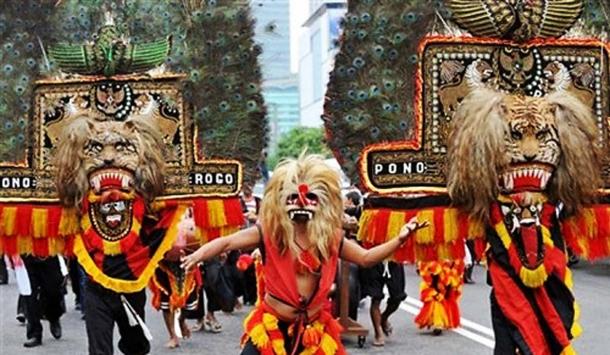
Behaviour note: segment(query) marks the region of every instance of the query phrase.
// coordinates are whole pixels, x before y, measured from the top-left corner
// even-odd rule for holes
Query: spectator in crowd
[[[4,257],[0,256],[0,285],[7,284],[8,284],[8,279],[9,281],[7,267]]]
[[[240,196],[240,200],[242,208],[242,211],[246,220],[247,227],[253,225],[257,222],[261,199],[253,194],[253,188],[251,184],[245,183],[242,189],[242,193]]]
[[[267,164],[268,153],[266,149],[261,150],[261,156],[259,166],[259,170],[260,170],[263,181],[265,185],[269,179],[269,173],[268,169]]]
[[[358,227],[358,221],[361,215],[362,203],[362,197],[358,190],[353,190],[346,194],[344,201],[344,229],[346,238],[351,239],[356,239]],[[354,264],[349,264],[349,296],[348,317],[354,320],[357,320],[358,312],[358,306],[361,299],[361,289],[359,277],[359,267]],[[336,278],[337,285],[341,286],[340,283],[341,275],[338,271]]]
[[[253,192],[252,186],[248,184],[244,184],[240,198],[247,228],[257,223],[261,201],[260,197],[254,195]],[[243,295],[243,303],[246,305],[253,305],[256,303],[257,295],[255,268],[253,263],[248,266],[249,267],[240,274],[236,281],[241,283],[241,295]],[[237,272],[236,262],[242,252],[230,256],[231,265],[235,265],[234,272]]]
[[[474,284],[475,282],[472,277],[474,267],[475,259],[475,255],[474,240],[467,240],[465,243],[464,271],[463,275],[464,283],[469,284]]]
[[[55,339],[61,338],[62,334],[62,330],[60,322],[60,317],[65,311],[64,296],[63,292],[65,279],[62,273],[60,263],[59,256],[44,258],[39,258],[32,256],[22,256],[31,286],[31,294],[24,297],[26,309],[27,328],[26,326],[27,341],[23,345],[28,348],[38,346],[42,344],[42,327],[41,320],[44,315],[50,324],[50,332]]]
[[[389,321],[389,317],[397,310],[400,304],[407,296],[405,290],[405,277],[403,265],[392,261],[385,261],[368,268],[360,268],[360,279],[363,297],[369,296],[371,298],[370,315],[374,330],[373,346],[385,346],[385,337],[391,335],[393,329]],[[389,294],[385,310],[381,312],[381,303],[384,298],[383,287],[387,286]]]
[[[186,319],[194,319],[198,322],[192,329],[192,331],[207,331],[213,333],[218,333],[222,332],[222,325],[215,316],[215,313],[222,310],[220,294],[226,294],[226,283],[221,279],[222,265],[219,258],[214,258],[200,265],[199,268],[203,281],[203,287],[199,288],[197,306],[193,309],[184,311]],[[220,284],[225,286],[217,287]]]

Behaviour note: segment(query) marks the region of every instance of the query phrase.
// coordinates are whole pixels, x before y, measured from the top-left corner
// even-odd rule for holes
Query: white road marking
[[[484,335],[486,335],[494,339],[494,333],[492,329],[477,323],[461,317],[460,321],[462,327],[468,328]],[[410,297],[407,297],[406,302],[418,308],[423,307],[423,303],[418,299]]]
[[[490,348],[494,349],[495,343],[493,335],[493,331],[489,328],[463,318],[460,318],[462,326],[451,330],[467,338]],[[408,297],[405,303],[400,303],[400,309],[414,315],[418,314],[423,304],[421,301]],[[464,328],[467,327],[490,337],[490,338],[482,336]]]

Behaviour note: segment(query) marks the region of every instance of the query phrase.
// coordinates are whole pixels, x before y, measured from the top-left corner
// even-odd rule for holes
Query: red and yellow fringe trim
[[[58,205],[9,204],[0,204],[0,254],[7,254],[11,255],[28,254],[44,257],[60,254],[64,252],[66,242],[64,238],[76,234],[80,229],[77,212],[73,209],[65,209]]]
[[[599,204],[584,208],[580,214],[569,218],[562,223],[562,232],[567,244],[573,252],[586,259],[593,260],[605,257],[610,256],[610,206]]]
[[[364,210],[360,220],[360,227],[358,233],[358,238],[366,246],[373,246],[381,244],[398,236],[401,227],[413,217],[417,216],[419,223],[428,222],[429,226],[419,230],[407,240],[405,244],[394,253],[393,259],[400,262],[429,261],[446,259],[451,260],[462,259],[464,255],[464,239],[484,238],[484,226],[455,208],[443,207],[430,208],[398,211],[385,208]]]
[[[72,238],[82,231],[76,209],[66,208],[58,204],[37,204],[15,203],[13,204],[0,204],[0,253],[12,255],[26,254],[44,257],[63,253],[72,254]],[[192,205],[194,210],[194,216],[200,238],[202,244],[218,237],[236,232],[245,223],[239,198],[230,198],[179,200],[159,200],[153,204],[153,211],[158,211],[164,208],[178,205]],[[117,245],[108,245],[107,249],[110,254],[119,252]]]
[[[506,227],[503,221],[499,221],[493,226],[508,254],[509,262],[525,286],[532,288],[541,287],[546,281],[548,277],[554,268],[551,258],[547,257],[544,258],[542,263],[534,269],[531,269],[524,266],[519,258],[518,254]],[[542,225],[540,227],[542,231],[543,238],[543,242],[547,250],[552,250],[555,246],[550,236],[550,232],[548,228]]]
[[[284,337],[278,325],[279,321],[277,317],[266,310],[264,305],[258,305],[246,318],[244,321],[245,332],[242,338],[242,344],[245,344],[249,339],[255,345],[262,355],[287,355]],[[305,326],[302,336],[302,344],[304,349],[299,355],[344,355],[345,351],[340,339],[341,327],[328,311],[322,311],[316,320]]]
[[[245,223],[241,204],[238,197],[228,198],[209,199],[201,198],[190,200],[177,200],[159,201],[155,203],[154,208],[161,209],[172,204],[182,204],[186,202],[192,203],[194,218],[197,229],[197,234],[200,244],[204,244],[219,237],[231,234],[238,231]]]
[[[420,298],[424,305],[414,320],[419,328],[450,329],[457,328],[460,324],[459,300],[462,293],[463,277],[464,265],[462,260],[455,261],[431,262],[422,262],[418,263],[418,268],[422,281],[420,285]]]

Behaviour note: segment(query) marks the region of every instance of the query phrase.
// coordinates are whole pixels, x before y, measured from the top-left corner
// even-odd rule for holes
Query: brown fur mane
[[[502,103],[506,94],[484,88],[471,91],[461,104],[453,119],[448,146],[448,180],[447,185],[449,194],[453,202],[478,219],[488,221],[490,203],[494,201],[500,192],[498,181],[499,174],[509,163],[506,153],[505,138],[508,134],[508,125],[503,116]],[[555,117],[561,151],[560,160],[547,191],[550,198],[556,202],[561,201],[568,213],[576,213],[583,205],[592,201],[601,185],[600,166],[601,156],[598,144],[599,136],[591,110],[574,97],[565,92],[549,94],[546,98],[555,108]]]
[[[96,128],[103,124],[112,124],[112,132],[121,134],[137,148],[138,162],[134,172],[135,184],[135,190],[149,202],[163,192],[163,182],[164,161],[163,154],[164,144],[157,130],[142,118],[132,118],[124,122],[103,122],[87,116],[83,116],[76,119],[63,133],[55,150],[54,166],[58,169],[55,181],[60,200],[64,205],[72,207],[80,207],[82,200],[90,189],[88,178],[89,172],[85,165],[86,155],[83,149],[96,132]]]

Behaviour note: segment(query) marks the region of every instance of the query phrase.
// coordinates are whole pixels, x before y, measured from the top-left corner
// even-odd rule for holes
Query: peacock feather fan
[[[252,182],[257,178],[260,153],[267,143],[268,129],[265,104],[261,94],[261,76],[258,60],[261,49],[253,41],[253,20],[250,15],[249,2],[226,0],[181,0],[159,1],[137,0],[64,0],[60,2],[34,0],[18,1],[4,1],[0,14],[0,57],[2,65],[0,79],[0,161],[17,161],[28,144],[26,130],[32,113],[31,106],[33,82],[41,75],[54,75],[64,65],[72,66],[85,72],[110,75],[130,70],[145,70],[164,61],[170,71],[186,73],[188,77],[184,85],[185,101],[190,103],[198,133],[199,153],[206,158],[232,158],[243,162],[245,181]],[[114,48],[112,58],[104,57],[102,47],[128,33],[132,51],[147,55],[128,56],[125,48]],[[112,12],[116,26],[106,28],[101,34],[96,33],[106,24],[106,12]],[[97,59],[87,64],[73,58],[84,52],[87,59]],[[49,60],[45,60],[38,38],[43,47],[49,49]],[[172,38],[171,53],[167,57],[168,39]],[[84,42],[90,42],[88,47],[81,47]]]
[[[357,163],[360,153],[365,146],[378,142],[411,139],[413,132],[413,99],[415,84],[414,79],[419,60],[417,53],[418,42],[431,28],[436,16],[449,16],[448,12],[441,1],[395,0],[376,1],[372,0],[351,0],[348,6],[348,12],[342,23],[343,36],[340,45],[340,50],[335,60],[335,67],[331,73],[326,96],[323,119],[327,135],[327,141],[344,170],[353,183],[359,183]]]
[[[450,11],[451,5],[462,4],[472,6],[481,2],[461,0],[436,0],[432,1],[410,0],[350,0],[347,13],[342,24],[343,35],[328,86],[323,117],[328,143],[350,179],[355,183],[359,184],[358,160],[364,147],[375,143],[413,139],[414,116],[413,105],[416,73],[419,64],[418,47],[420,40],[428,33],[446,33],[445,24],[469,20],[464,14],[455,14]],[[606,1],[594,0],[573,1],[565,0],[569,5],[578,7],[586,27],[596,27],[599,32],[607,30],[610,7]],[[510,1],[489,1],[497,6]],[[450,31],[454,31],[456,27],[451,25]]]
[[[23,163],[29,142],[27,142],[28,124],[32,106],[32,99],[33,83],[36,78],[45,68],[39,42],[48,39],[48,34],[45,29],[49,27],[47,20],[53,8],[52,3],[33,0],[27,1],[4,1],[0,9],[0,161],[10,165]]]

